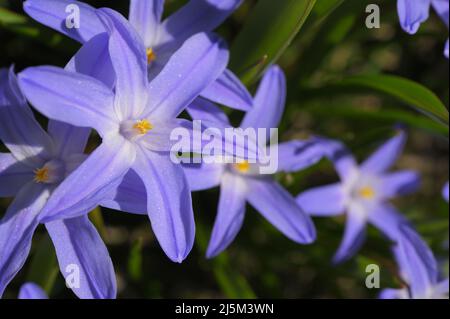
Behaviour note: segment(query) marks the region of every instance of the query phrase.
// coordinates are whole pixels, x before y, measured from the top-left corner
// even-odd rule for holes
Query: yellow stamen
[[[370,199],[374,198],[375,194],[375,193],[374,189],[368,186],[366,187],[364,187],[359,190],[359,195],[365,199]]]
[[[239,172],[244,173],[248,173],[250,169],[250,163],[249,165],[248,161],[243,161],[245,162],[235,164],[235,167]]]
[[[43,168],[35,170],[34,172],[35,174],[34,181],[37,183],[46,183],[49,179],[49,170],[47,167],[43,167]]]
[[[144,120],[139,121],[132,127],[140,133],[138,134],[144,135],[148,133],[152,128],[153,130],[153,125],[147,120],[144,119]]]
[[[151,48],[147,48],[146,52],[148,64],[150,64],[154,61],[155,61],[157,57],[153,49]]]

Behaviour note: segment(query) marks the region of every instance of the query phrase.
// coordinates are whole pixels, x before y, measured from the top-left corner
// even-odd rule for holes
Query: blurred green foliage
[[[217,31],[230,42],[232,59],[230,64],[254,91],[257,78],[269,62],[278,62],[286,72],[288,79],[288,102],[280,130],[282,141],[315,134],[343,140],[361,160],[392,133],[392,127],[400,123],[409,126],[410,140],[397,168],[417,169],[423,175],[423,186],[418,194],[396,201],[396,205],[417,227],[436,253],[448,267],[448,207],[441,197],[441,189],[448,177],[448,112],[445,106],[449,101],[448,62],[441,53],[449,31],[434,14],[415,36],[409,36],[400,29],[393,0],[245,0],[243,6]],[[117,273],[120,298],[254,298],[375,298],[379,291],[365,288],[365,267],[372,262],[381,266],[383,287],[394,287],[400,284],[388,242],[374,229],[370,229],[368,239],[358,256],[342,266],[331,266],[330,260],[343,235],[344,219],[317,219],[318,239],[314,245],[298,246],[284,237],[249,207],[243,229],[227,252],[213,260],[206,260],[204,255],[217,208],[218,189],[192,195],[197,222],[196,248],[182,265],[171,263],[164,255],[154,238],[147,218],[106,210],[92,212],[91,217],[108,245]],[[0,67],[7,67],[13,63],[17,72],[28,66],[46,64],[63,66],[77,50],[78,44],[32,21],[23,14],[20,0],[0,0]],[[19,287],[25,280],[32,280],[43,285],[53,298],[73,297],[65,287],[62,277],[57,274],[57,264],[51,243],[43,228],[35,237],[29,261],[7,290],[6,297],[15,298]],[[276,176],[295,195],[310,187],[336,182],[337,177],[330,163],[323,161],[314,167],[294,174]],[[380,4],[382,24],[381,29],[367,29],[365,25],[365,6],[370,3]],[[97,7],[109,6],[127,15],[128,0],[104,1],[87,1]],[[184,0],[167,0],[166,15],[183,5]],[[228,111],[234,123],[238,123],[243,114]],[[0,214],[5,210],[11,200],[0,200]],[[93,134],[89,149],[93,150],[99,137]],[[47,121],[39,116],[44,126]]]

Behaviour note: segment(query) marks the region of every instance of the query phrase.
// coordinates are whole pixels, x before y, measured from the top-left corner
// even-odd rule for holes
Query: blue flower
[[[108,31],[107,40],[111,63],[116,79],[114,91],[98,79],[52,67],[39,67],[26,69],[19,76],[20,85],[33,106],[50,118],[77,126],[95,128],[104,141],[83,164],[62,183],[48,203],[42,217],[44,221],[80,216],[87,209],[92,209],[105,200],[122,185],[131,185],[132,189],[138,188],[139,194],[146,194],[144,213],[148,213],[155,234],[162,248],[172,261],[182,262],[193,247],[195,229],[190,190],[182,167],[172,162],[170,155],[172,144],[169,137],[173,129],[188,124],[185,120],[176,119],[178,115],[208,86],[224,71],[228,61],[228,53],[223,42],[215,36],[201,33],[189,38],[167,63],[162,71],[152,80],[148,81],[146,49],[136,32],[121,15],[111,9],[98,9],[98,14]],[[87,43],[80,54],[86,56],[106,34],[100,34]],[[123,210],[137,208],[120,204],[125,195],[120,193],[112,201]],[[89,63],[88,58],[79,61]]]
[[[220,186],[220,196],[217,215],[207,253],[207,258],[212,258],[218,255],[230,245],[240,230],[244,220],[247,201],[279,230],[290,239],[301,244],[308,244],[314,241],[316,236],[315,228],[311,220],[296,203],[294,198],[277,182],[269,175],[261,175],[261,163],[250,163],[245,161],[233,164],[221,163],[209,164],[205,163],[185,165],[185,169],[192,191],[198,191]],[[268,70],[263,79],[255,97],[252,110],[247,112],[240,126],[243,129],[268,129],[276,128],[282,116],[285,107],[286,93],[286,79],[280,67],[274,66]],[[309,166],[319,161],[324,154],[321,146],[312,139],[307,141],[293,141],[279,145],[271,145],[268,153],[273,153],[274,147],[278,149],[278,172],[282,171],[293,172]],[[221,110],[208,102],[196,100],[189,109],[190,116],[198,120],[206,120],[217,123],[218,127],[231,127],[227,117]],[[267,134],[263,141],[257,141],[262,145],[268,143],[271,134]]]
[[[221,24],[242,2],[242,0],[191,0],[177,12],[162,21],[164,0],[131,0],[129,20],[136,32],[136,36],[142,39],[149,64],[149,75],[150,79],[154,78],[164,67],[171,57],[183,44],[186,40],[198,33],[211,31]],[[96,13],[96,9],[80,1],[64,0],[26,0],[24,4],[24,10],[33,18],[39,22],[52,28],[82,43],[86,42],[99,34],[107,32],[103,23]],[[225,70],[219,78],[202,92],[202,96],[215,102],[241,110],[247,111],[251,106],[251,96],[235,75],[230,70]],[[68,28],[65,21],[69,15],[67,9],[69,5],[75,5],[79,8],[80,28]],[[101,54],[106,51],[99,50],[96,54]],[[98,60],[92,55],[92,61]]]
[[[338,142],[330,141],[327,148],[329,157],[333,160],[342,182],[309,190],[299,195],[297,199],[298,204],[308,213],[314,216],[335,216],[346,214],[346,228],[343,240],[334,258],[335,263],[343,262],[353,256],[358,250],[363,242],[367,222],[371,223],[385,234],[389,239],[396,240],[398,233],[398,225],[407,222],[387,200],[415,191],[419,185],[419,175],[413,171],[403,171],[392,173],[387,172],[400,155],[406,141],[406,136],[404,132],[400,132],[383,145],[360,166],[346,148]]]
[[[82,162],[87,157],[83,153],[89,134],[89,130],[77,128],[55,121],[49,121],[48,134],[40,127],[19,88],[14,74],[12,70],[0,70],[0,138],[12,154],[0,153],[0,197],[15,197],[0,224],[0,297],[6,287],[23,266],[29,253],[33,235],[41,220],[41,215],[49,200],[58,200],[58,188]],[[86,215],[89,211],[84,209],[83,216],[70,219],[57,219],[44,224],[55,247],[61,273],[66,277],[72,274],[67,267],[76,265],[79,276],[78,285],[71,288],[79,298],[116,298],[116,281],[113,266],[107,250],[97,231]],[[66,72],[74,72],[69,65]]]

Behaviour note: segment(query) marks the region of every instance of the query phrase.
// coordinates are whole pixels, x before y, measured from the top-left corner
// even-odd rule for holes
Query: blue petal
[[[108,49],[109,37],[105,32],[94,37],[84,45],[70,61],[65,68],[65,70],[79,73],[90,76],[102,82],[112,90],[115,83],[115,75]],[[55,143],[60,156],[64,158],[69,155],[83,153],[87,143],[91,130],[87,128],[76,127],[62,122],[49,120],[48,131]]]
[[[0,138],[16,159],[33,168],[40,168],[53,153],[54,151],[52,142],[50,138],[35,119],[32,112],[18,86],[17,80],[11,67],[9,71],[5,69],[0,69]]]
[[[326,152],[321,143],[314,138],[306,140],[295,140],[280,144],[271,148],[276,147],[278,154],[278,172],[297,172],[307,168],[319,162],[326,154]]]
[[[227,134],[227,131],[233,129],[226,114],[218,107],[214,104],[202,98],[198,98],[187,107],[187,111],[194,120],[201,121],[202,126],[201,130],[206,133],[210,129],[212,129],[221,135],[217,136],[211,136],[212,140],[202,140],[203,144],[202,149],[198,150],[195,149],[194,152],[201,152],[211,145],[214,149],[215,153],[214,155],[221,156],[225,155],[239,158],[247,160],[250,159],[257,159],[259,154],[261,154],[261,150],[253,139],[248,137],[243,129],[235,129],[232,134]],[[204,155],[208,156],[214,154],[209,154],[205,151]]]
[[[16,195],[24,185],[33,180],[34,176],[33,170],[29,167],[19,162],[10,154],[0,153],[0,197],[12,197]]]
[[[114,111],[114,93],[100,81],[85,75],[64,70],[56,67],[39,67],[29,68],[20,73],[19,78],[19,82],[24,93],[33,105],[38,110],[51,119],[82,127],[90,127],[96,129],[103,136],[112,131],[117,131],[119,126],[117,117]]]
[[[221,181],[222,175],[224,172],[224,168],[225,168],[223,164],[210,164],[203,163],[199,164],[184,164],[183,167],[186,176],[189,183],[190,188],[192,192],[205,190],[219,186]]]
[[[155,45],[159,35],[161,19],[163,14],[164,0],[153,0],[149,1],[135,0],[130,0],[129,21],[137,31],[142,38],[146,47],[151,49]]]
[[[339,176],[344,182],[352,173],[354,171],[358,169],[358,164],[356,160],[353,156],[348,148],[344,144],[339,141],[325,139],[321,139],[320,142],[323,146],[323,148],[328,159],[332,161]]]
[[[129,213],[143,215],[147,215],[147,194],[144,183],[134,170],[130,169],[126,175],[123,178],[118,187],[113,189],[106,195],[106,199],[102,201],[101,206],[112,209],[123,211]]]
[[[119,184],[122,179],[134,162],[136,155],[134,146],[124,139],[118,137],[110,140],[104,140],[102,144],[72,173],[61,183],[53,193],[46,206],[41,214],[41,222],[47,222],[80,216],[93,209],[102,201],[105,199],[107,194]]]
[[[80,299],[112,299],[116,298],[116,280],[113,265],[107,249],[96,229],[86,215],[76,218],[50,222],[45,225],[55,247],[61,273],[66,278],[66,282],[73,285],[72,290]]]
[[[198,33],[211,31],[220,25],[232,12],[238,8],[243,1],[241,0],[194,0],[189,2],[178,11],[163,21],[159,43],[159,47],[164,47],[164,50],[176,50],[185,40]]]
[[[31,300],[31,299],[35,300],[48,299],[48,297],[46,293],[41,287],[36,284],[30,282],[23,285],[22,285],[20,289],[18,298],[21,299]]]
[[[402,273],[403,279],[409,284],[412,297],[424,297],[430,289],[438,283],[438,276],[439,272],[437,262],[431,250],[420,237],[415,230],[408,226],[403,226],[400,228],[401,234],[399,237],[398,244],[394,251]]]
[[[401,154],[406,143],[407,137],[404,131],[399,131],[396,135],[385,143],[374,152],[361,166],[361,170],[370,173],[374,174],[378,174],[383,173],[393,166]]]
[[[435,286],[437,296],[446,296],[446,298],[448,298],[449,292],[449,278],[446,279],[440,282]]]
[[[213,124],[216,123],[222,126],[226,126],[231,127],[231,125],[227,116],[219,107],[212,103],[202,98],[197,98],[191,103],[187,109],[188,113],[194,121],[195,120],[206,121]]]
[[[216,36],[200,33],[188,39],[178,51],[174,53],[164,68],[150,83],[149,95],[151,96],[149,103],[150,108],[148,113],[145,117],[149,116],[158,119],[164,119],[176,117],[211,84],[223,73],[228,62],[229,55],[224,42]]]
[[[407,289],[383,289],[380,294],[379,297],[379,299],[407,299],[408,295],[408,293]]]
[[[253,99],[245,86],[241,82],[237,76],[233,74],[230,70],[225,70],[225,72],[213,83],[204,90],[201,95],[205,98],[222,105],[230,107],[237,110],[248,111],[252,108],[253,104]]]
[[[420,176],[417,172],[413,171],[400,171],[394,173],[386,174],[381,177],[381,182],[382,184],[380,188],[383,197],[388,199],[396,197],[403,195],[407,195],[415,192],[419,189],[421,180]]]
[[[167,154],[161,154],[145,150],[141,150],[138,154],[135,165],[133,167],[144,183],[147,191],[147,198],[148,212],[153,230],[163,250],[172,261],[180,263],[187,257],[193,246],[195,234],[195,227],[191,195],[188,183],[180,165],[173,164]]]
[[[350,211],[347,215],[345,233],[342,241],[333,259],[333,264],[338,264],[348,260],[355,255],[362,245],[364,241],[366,232],[366,219],[358,213],[353,213]]]
[[[2,295],[6,287],[20,270],[24,264],[31,248],[32,237],[39,223],[38,216],[45,204],[51,192],[38,184],[31,182],[25,186],[16,197],[14,201],[8,209],[5,216],[0,223],[0,296]]]
[[[247,186],[244,180],[240,177],[228,173],[223,176],[221,184],[221,189],[218,210],[207,252],[207,257],[212,258],[218,255],[228,247],[235,238],[242,226],[244,220],[246,203]]]
[[[450,2],[447,0],[432,0],[432,5],[435,10],[438,14],[447,27],[449,27],[449,8]]]
[[[313,216],[334,216],[343,214],[345,211],[345,196],[343,187],[341,183],[337,184],[314,188],[301,193],[297,198],[297,202],[300,207],[305,210],[306,213]]]
[[[297,204],[294,198],[279,184],[269,179],[248,178],[247,181],[249,189],[248,196],[248,200],[253,207],[258,211],[273,225],[289,238],[294,241],[301,244],[311,244],[316,238],[316,231],[313,223],[311,219]]]
[[[397,241],[399,237],[400,233],[400,226],[409,224],[408,220],[401,214],[397,211],[395,207],[387,203],[383,203],[372,208],[370,212],[368,217],[369,221],[392,241]]]
[[[444,199],[448,202],[449,202],[449,192],[450,194],[449,187],[449,183],[447,182],[442,191],[442,195]]]
[[[401,26],[407,32],[411,34],[415,34],[418,30],[422,22],[428,20],[431,0],[398,0],[397,5],[398,12]]]
[[[273,66],[265,74],[254,100],[254,106],[251,110],[247,112],[241,125],[242,128],[267,129],[266,140],[267,142],[270,138],[270,133],[269,129],[278,127],[285,108],[286,98],[286,79],[282,70],[277,66]],[[265,145],[264,141],[260,141],[261,145]]]
[[[101,33],[101,34],[94,36],[91,40],[84,44],[66,66],[65,70],[79,73],[90,76],[104,83],[108,88],[113,89],[116,81],[116,77],[109,52],[109,37],[107,33]]]
[[[79,1],[67,0],[28,0],[24,2],[24,9],[27,14],[37,21],[72,38],[82,43],[86,42],[96,35],[105,32],[105,28],[98,17],[95,12],[96,9],[85,3]],[[68,9],[73,9],[68,5],[73,5],[79,7],[79,15],[80,21],[79,28],[68,28],[66,24],[66,20],[72,12]]]
[[[147,61],[146,50],[142,39],[136,32],[136,31],[126,19],[114,10],[104,8],[98,10],[98,14],[102,19],[107,27],[110,36],[109,45],[109,51],[116,76],[115,99],[115,109],[121,120],[138,119],[142,114],[147,104],[148,98],[148,88]]]

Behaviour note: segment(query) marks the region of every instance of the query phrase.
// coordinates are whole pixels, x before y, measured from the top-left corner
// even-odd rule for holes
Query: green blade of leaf
[[[309,18],[306,22],[303,29],[307,32],[311,29],[316,28],[320,25],[324,23],[327,18],[338,8],[347,0],[331,0],[327,1],[318,1],[314,7]],[[311,35],[314,36],[314,34]]]
[[[310,16],[302,29],[303,36],[293,43],[292,47],[298,52],[297,58],[294,64],[294,68],[301,68],[301,72],[297,72],[296,76],[291,82],[291,86],[304,82],[308,83],[314,73],[321,70],[324,62],[335,50],[352,32],[355,28],[359,28],[359,20],[360,12],[363,12],[365,4],[358,0],[332,0],[317,2]],[[321,51],[321,55],[316,53]]]
[[[389,75],[377,74],[373,75],[368,75],[356,76],[340,81],[339,86],[351,86],[367,88],[373,90],[383,93],[400,100],[408,105],[425,114],[433,119],[443,123],[448,126],[449,118],[448,110],[436,95],[427,88],[418,83],[401,77]]]
[[[143,242],[142,238],[138,238],[132,245],[131,250],[129,254],[128,261],[128,272],[130,276],[133,281],[137,282],[142,279],[143,275],[143,271],[142,267],[143,263],[142,251],[143,247]]]
[[[449,132],[449,128],[439,122],[434,121],[426,117],[419,115],[408,110],[402,110],[384,109],[377,111],[362,110],[352,106],[351,107],[345,106],[337,106],[329,107],[328,105],[321,107],[315,106],[306,108],[307,111],[324,118],[331,117],[331,118],[336,117],[349,120],[363,122],[367,122],[367,124],[377,124],[394,125],[399,122],[400,122],[409,126],[424,130],[430,133],[448,137]]]
[[[102,239],[107,242],[109,241],[108,234],[106,227],[104,223],[103,215],[100,207],[96,207],[95,209],[90,212],[88,216],[90,220],[94,225],[98,231]]]
[[[277,60],[289,45],[301,28],[314,7],[316,0],[259,0],[247,22],[238,36],[231,49],[231,60],[230,65],[231,69],[241,76],[244,83],[250,83],[269,65],[277,61]]]

